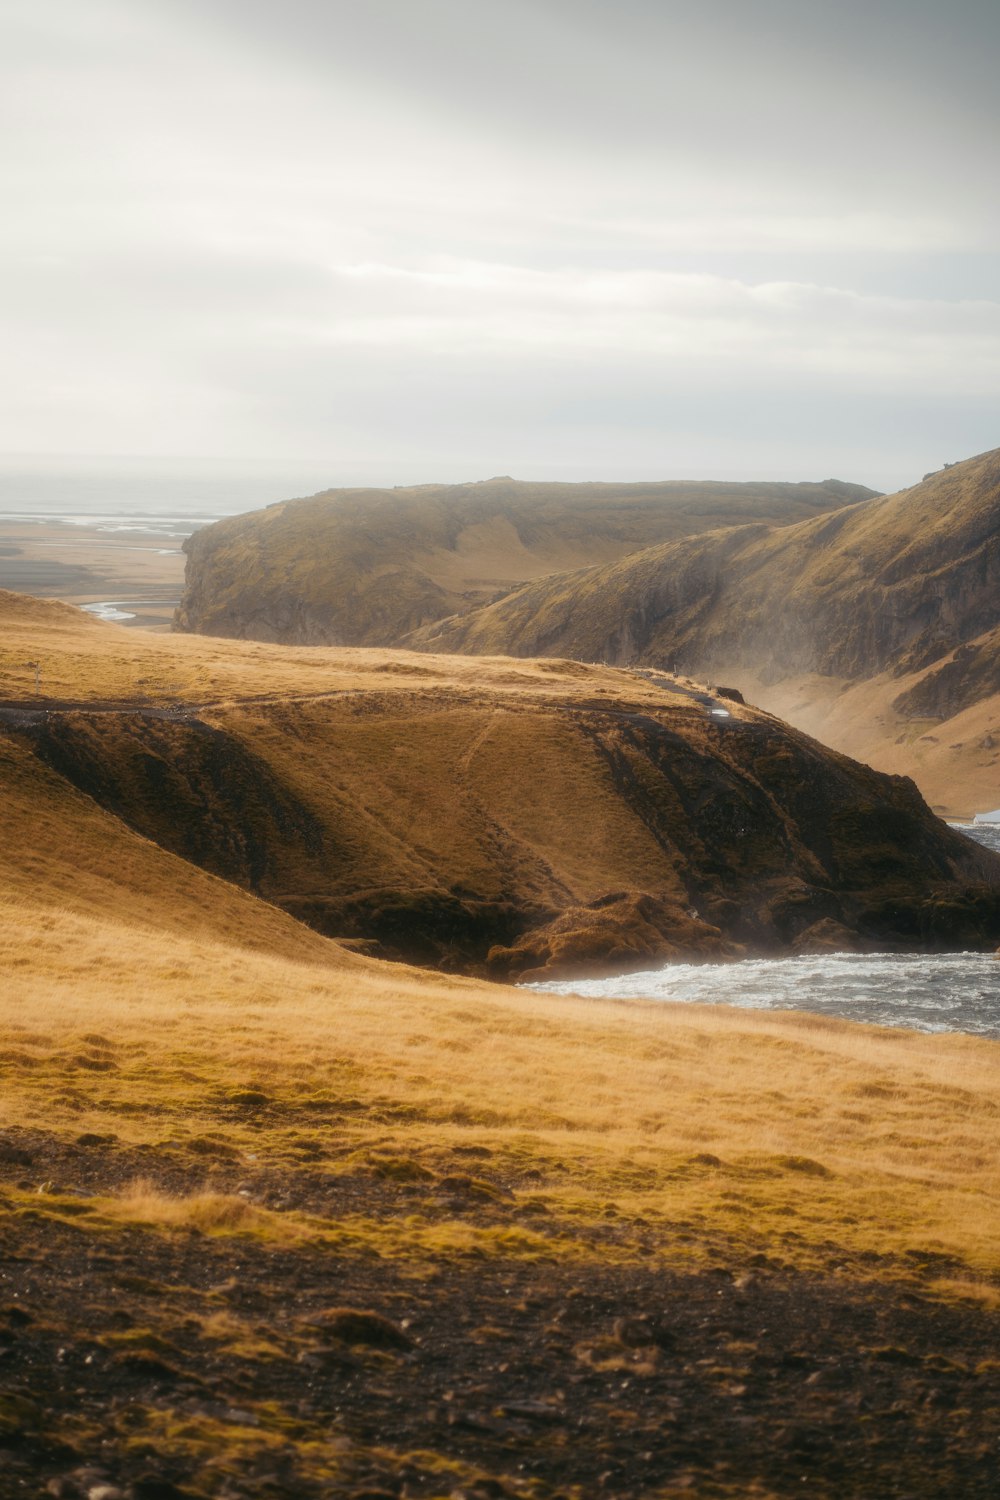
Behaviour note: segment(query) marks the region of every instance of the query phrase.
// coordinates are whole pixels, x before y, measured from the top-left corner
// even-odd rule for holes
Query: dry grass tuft
[[[206,1234],[225,1235],[261,1232],[273,1217],[254,1207],[245,1197],[208,1190],[186,1195],[174,1195],[163,1192],[148,1178],[137,1178],[127,1185],[117,1200],[108,1200],[102,1205],[109,1216],[137,1223],[194,1229]]]

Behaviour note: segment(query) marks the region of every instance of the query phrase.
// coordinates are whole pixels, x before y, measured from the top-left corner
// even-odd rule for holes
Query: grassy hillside
[[[307,652],[132,635],[45,605],[3,602],[0,840],[0,1256],[0,1488],[9,1493],[203,1500],[219,1497],[585,1497],[801,1495],[804,1473],[813,1495],[990,1496],[1000,1395],[1000,1234],[995,1043],[864,1028],[812,1017],[645,1004],[581,1004],[363,958],[146,838],[38,759],[29,724],[33,660],[41,660],[51,722],[70,689],[91,707],[132,690],[133,716],[219,688],[249,738],[250,693],[262,694],[260,743],[277,736],[275,696],[284,682],[288,760],[308,754],[292,705],[322,687],[345,695],[407,693],[404,654]],[[426,661],[442,692],[472,669],[492,693],[578,701],[572,668]],[[414,845],[433,829],[432,809],[418,809]],[[609,694],[620,673],[589,676]]]
[[[848,678],[921,669],[1000,622],[1000,449],[937,474],[908,491],[867,501],[781,529],[761,525],[701,535],[640,552],[609,566],[572,573],[523,587],[487,609],[425,631],[419,639],[444,648],[537,655],[541,648],[587,660],[641,658],[666,664],[675,659],[699,671],[720,660],[783,676],[811,671]]]
[[[365,941],[380,955],[502,977],[616,971],[660,957],[884,944],[991,947],[1000,939],[1000,863],[933,819],[914,790],[837,756],[766,715],[685,684],[560,661],[513,662],[154,638],[84,620],[70,611],[44,613],[13,600],[5,649],[19,693],[0,712],[46,766],[158,845],[271,901],[327,935]],[[29,659],[40,661],[45,697],[36,705]]]
[[[606,566],[573,572],[524,586],[490,606],[417,632],[409,643],[426,649],[523,655],[556,654],[590,660],[674,666],[716,679],[732,676],[752,689],[756,699],[851,753],[865,753],[882,769],[917,775],[929,798],[957,813],[1000,803],[996,774],[982,775],[980,748],[1000,734],[1000,688],[996,633],[1000,626],[1000,449],[940,472],[908,490],[779,529],[757,526],[700,536],[652,548]],[[947,765],[908,748],[934,724],[937,741],[965,752]],[[867,726],[848,727],[855,715],[836,700],[844,686],[879,680],[879,693],[859,692],[855,701],[858,716],[868,704]],[[791,705],[804,698],[819,702],[815,711],[800,716]],[[972,710],[976,723],[948,722]]]
[[[305,644],[393,645],[418,625],[473,608],[523,581],[593,563],[605,563],[655,543],[757,518],[780,525],[832,511],[874,493],[832,480],[819,484],[672,482],[641,484],[525,483],[506,478],[455,486],[428,485],[390,490],[333,490],[218,523],[195,534],[184,546],[188,556],[186,589],[177,616],[177,628],[219,636]]]

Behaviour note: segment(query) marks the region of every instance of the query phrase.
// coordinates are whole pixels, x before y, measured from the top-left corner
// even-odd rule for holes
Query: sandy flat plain
[[[185,559],[178,536],[155,531],[105,531],[94,525],[80,525],[43,519],[31,521],[0,516],[0,587],[47,598],[54,598],[79,605],[114,601],[135,617],[121,623],[159,630],[167,630],[183,585]]]

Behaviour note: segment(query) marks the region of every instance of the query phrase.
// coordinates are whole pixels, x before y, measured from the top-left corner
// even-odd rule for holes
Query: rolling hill
[[[307,499],[292,500],[204,528],[184,543],[188,558],[185,591],[176,616],[176,629],[213,635],[300,644],[393,645],[418,626],[477,606],[527,579],[617,559],[643,547],[754,518],[781,525],[833,511],[875,492],[833,480],[815,484],[674,482],[638,484],[529,483],[500,478],[466,485],[328,491]]]
[[[563,975],[639,964],[654,956],[703,955],[878,943],[994,946],[1000,933],[999,863],[933,819],[910,782],[888,779],[829,751],[764,713],[685,685],[562,660],[475,660],[367,650],[265,647],[190,637],[157,638],[103,626],[72,610],[6,595],[9,624],[2,657],[23,695],[0,707],[0,715],[51,771],[162,848],[257,894],[326,935],[361,940],[386,956],[504,977],[531,972]],[[46,698],[34,707],[28,659],[40,661]]]

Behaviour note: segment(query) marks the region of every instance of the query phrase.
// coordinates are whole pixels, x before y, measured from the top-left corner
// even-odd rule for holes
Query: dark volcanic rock
[[[162,1234],[102,1235],[99,1255],[67,1225],[21,1219],[7,1272],[11,1293],[41,1298],[47,1317],[9,1355],[0,1405],[0,1492],[81,1499],[103,1487],[142,1500],[215,1495],[330,1497],[524,1494],[526,1472],[537,1500],[605,1494],[636,1500],[665,1490],[706,1496],[803,1495],[989,1500],[996,1494],[995,1436],[1000,1405],[995,1308],[922,1295],[922,1282],[939,1268],[878,1280],[854,1260],[828,1276],[763,1267],[750,1279],[722,1244],[705,1246],[728,1258],[717,1268],[623,1261],[589,1252],[566,1265],[557,1254],[528,1262],[498,1256],[438,1258],[423,1278],[393,1256],[332,1255],[322,1247]],[[421,1330],[409,1352],[358,1345],[338,1362],[303,1359],[302,1338],[326,1305],[332,1276],[352,1302],[404,1308]],[[113,1361],[114,1315],[126,1307],[140,1325],[175,1339],[198,1390],[160,1392]],[[237,1347],[203,1332],[205,1314],[217,1312],[219,1288],[246,1331]],[[73,1352],[81,1322],[95,1335],[87,1361]],[[77,1455],[66,1440],[81,1431],[95,1438]],[[0,1226],[0,1248],[9,1252],[14,1234],[6,1219]],[[368,1213],[393,1214],[389,1199],[368,1204]]]

